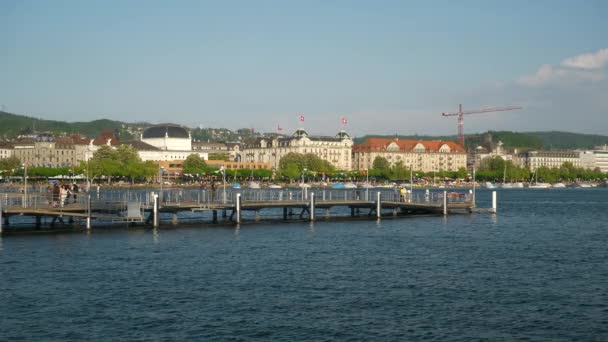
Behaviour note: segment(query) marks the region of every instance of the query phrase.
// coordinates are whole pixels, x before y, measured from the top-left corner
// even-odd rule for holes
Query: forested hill
[[[133,137],[128,131],[127,124],[117,121],[104,119],[87,122],[69,122],[39,119],[22,115],[18,115],[0,111],[0,137],[9,138],[13,138],[21,134],[25,134],[32,133],[34,130],[40,132],[52,132],[57,134],[68,133],[78,133],[90,137],[95,137],[104,130],[112,130],[118,133],[120,139],[129,139]]]
[[[490,131],[485,133],[471,134],[465,136],[465,144],[467,149],[478,146],[486,146],[502,141],[505,147],[509,148],[530,149],[546,149],[550,150],[565,149],[591,149],[597,146],[608,144],[608,136],[554,131],[542,132],[526,132],[522,133],[507,131]],[[446,140],[457,141],[456,135],[448,136],[406,135],[393,135],[389,136],[375,135],[366,135],[366,136],[355,138],[355,143],[360,143],[372,137],[430,140]]]

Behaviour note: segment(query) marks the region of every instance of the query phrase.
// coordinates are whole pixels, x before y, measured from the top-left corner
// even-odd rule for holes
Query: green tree
[[[184,162],[183,172],[187,174],[203,174],[208,171],[208,167],[205,161],[197,154],[190,154]]]

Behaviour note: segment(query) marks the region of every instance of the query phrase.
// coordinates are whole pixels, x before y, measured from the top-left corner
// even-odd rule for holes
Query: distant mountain
[[[57,134],[66,133],[78,133],[90,137],[95,137],[104,130],[113,130],[118,134],[119,138],[125,140],[132,139],[134,132],[129,129],[133,126],[142,125],[144,124],[127,124],[123,122],[105,119],[86,122],[69,122],[50,120],[44,120],[0,111],[0,136],[7,138],[13,138],[21,134],[27,134],[35,131],[42,132],[52,132]]]
[[[477,146],[489,147],[501,141],[506,148],[531,149],[545,149],[549,150],[568,149],[591,149],[597,146],[608,144],[608,136],[554,131],[542,132],[522,132],[500,131],[489,131],[485,133],[471,134],[465,136],[465,144],[467,149],[473,148]],[[367,138],[376,137],[406,139],[437,140],[457,141],[457,136],[453,135],[443,136],[417,135],[366,135],[366,136],[355,138],[355,143],[364,142]]]

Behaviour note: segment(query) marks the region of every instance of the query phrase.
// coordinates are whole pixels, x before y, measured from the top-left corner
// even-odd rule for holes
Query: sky
[[[53,120],[84,121],[106,118],[132,122],[171,123],[201,127],[250,128],[264,132],[276,132],[279,125],[287,134],[302,125],[311,134],[333,135],[342,128],[356,136],[367,134],[456,134],[456,117],[442,117],[441,113],[456,111],[461,103],[465,110],[512,105],[522,106],[523,110],[467,115],[464,120],[465,133],[493,130],[535,131],[557,130],[608,135],[608,1],[382,1],[332,0],[282,1],[61,1],[1,0],[0,13],[0,104],[5,111]]]

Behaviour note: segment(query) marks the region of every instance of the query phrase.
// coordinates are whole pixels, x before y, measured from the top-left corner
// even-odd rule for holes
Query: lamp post
[[[25,163],[23,164],[24,170],[24,192],[23,207],[26,208],[27,206],[27,163]]]
[[[221,166],[220,169],[222,173],[223,179],[223,204],[226,204],[226,174],[225,167],[223,166]]]
[[[366,201],[369,201],[369,186],[370,188],[369,179],[369,168],[366,168]]]
[[[163,195],[163,173],[165,168],[161,165],[159,163],[159,175],[160,189],[159,196],[160,194],[159,201],[162,201]]]
[[[305,182],[305,174],[307,171],[306,167],[305,169],[304,167],[302,174],[302,187]]]

